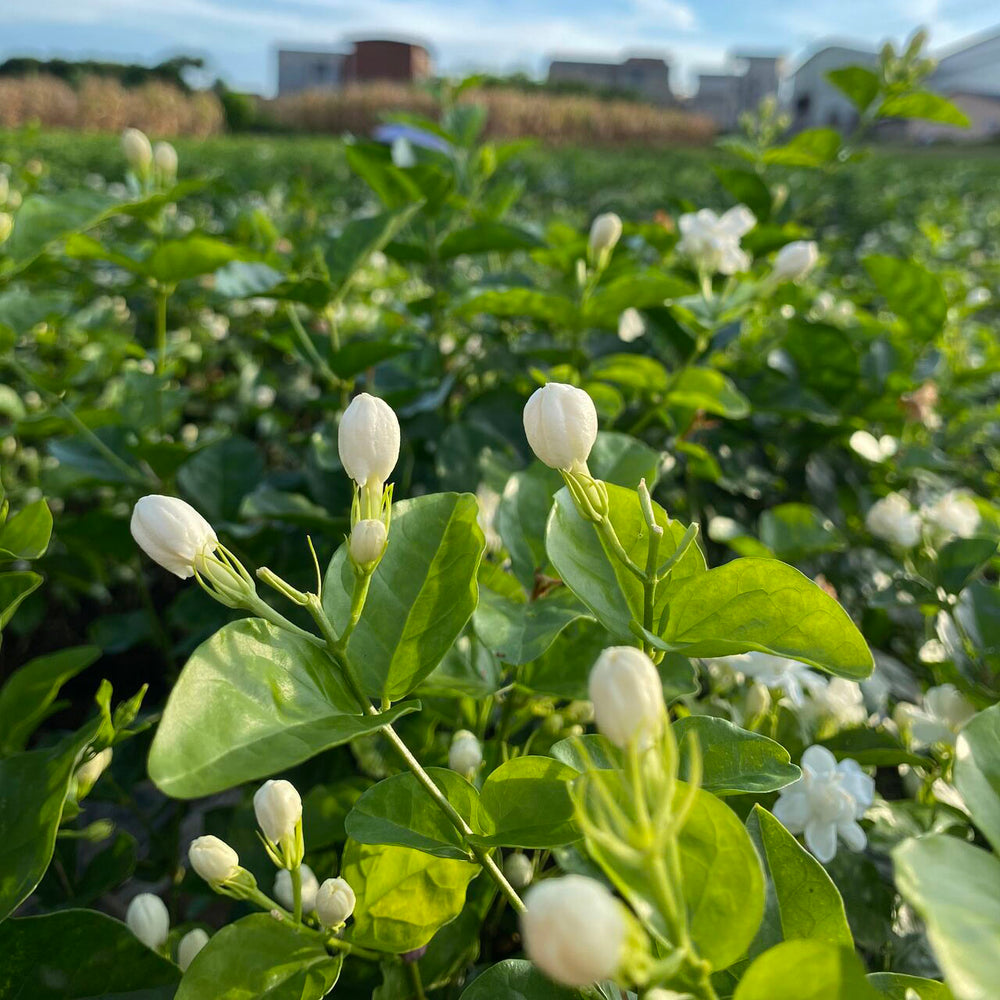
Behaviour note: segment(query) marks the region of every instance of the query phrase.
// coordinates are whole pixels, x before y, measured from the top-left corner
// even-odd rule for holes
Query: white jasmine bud
[[[150,141],[143,131],[133,128],[126,128],[122,135],[122,149],[126,160],[131,168],[139,174],[146,174],[153,160],[153,151]]]
[[[535,455],[546,465],[555,469],[578,472],[586,471],[586,463],[597,436],[598,425],[596,409],[590,396],[583,390],[567,384],[551,382],[534,391],[524,408],[523,420],[526,437]]]
[[[209,936],[206,931],[199,927],[190,931],[182,937],[178,945],[177,954],[177,963],[182,972],[187,970],[197,955],[209,941]]]
[[[773,278],[777,281],[800,281],[812,271],[818,261],[818,248],[815,241],[793,241],[782,247],[776,255],[772,272]]]
[[[300,867],[302,909],[304,913],[312,912],[316,907],[317,892],[319,887],[318,879],[310,867],[303,863]],[[283,868],[278,870],[274,883],[274,894],[277,900],[288,910],[292,910],[294,906],[294,896],[292,884],[291,871]]]
[[[467,730],[459,730],[454,734],[449,752],[448,762],[451,769],[463,775],[469,775],[475,772],[482,763],[482,749],[479,741],[473,733]]]
[[[643,336],[646,331],[645,323],[639,311],[633,307],[629,307],[620,314],[618,326],[618,338],[625,343],[631,343]]]
[[[77,786],[77,797],[81,798],[87,794],[111,763],[113,752],[111,747],[107,747],[84,762],[76,770],[75,775]]]
[[[315,910],[320,921],[324,926],[333,928],[342,926],[354,911],[356,901],[355,893],[344,878],[332,878],[324,881],[316,893]]]
[[[628,932],[627,923],[619,903],[607,888],[596,880],[573,874],[560,878],[543,881],[530,890],[525,898],[526,910],[520,918],[525,951],[529,959],[548,977],[566,986],[583,987],[595,982],[614,977],[621,963]]]
[[[384,401],[367,393],[362,393],[354,398],[345,411],[338,428],[338,445],[341,462],[349,477],[360,487],[375,486],[379,489],[389,478],[398,459],[400,443],[400,431],[396,414]]]
[[[747,692],[746,705],[746,714],[748,719],[754,719],[768,711],[771,704],[771,699],[768,687],[759,681],[755,681]]]
[[[349,543],[349,552],[351,559],[356,565],[363,566],[376,562],[384,553],[387,541],[387,533],[385,525],[382,520],[369,518],[359,521],[352,528]]]
[[[609,253],[617,244],[622,234],[623,226],[621,218],[616,213],[605,213],[598,216],[593,220],[589,235],[589,248],[592,257],[598,258]]]
[[[919,514],[913,510],[908,500],[900,494],[893,492],[873,504],[866,514],[866,525],[871,534],[883,540],[904,548],[912,548],[920,540],[921,522]]]
[[[155,562],[182,579],[189,578],[202,569],[206,557],[219,546],[218,539],[211,525],[190,505],[178,498],[159,495],[150,495],[141,498],[135,505],[131,520],[131,532],[136,542]]]
[[[302,820],[302,802],[299,794],[291,783],[283,779],[270,779],[262,785],[254,795],[253,803],[258,824],[267,839],[273,843],[278,844],[284,839],[294,836],[297,824]]]
[[[141,893],[132,899],[127,909],[125,921],[127,926],[140,941],[152,950],[158,950],[165,944],[169,931],[169,916],[166,906],[160,898],[150,893]]]
[[[157,143],[153,149],[153,164],[162,183],[168,184],[173,182],[176,178],[178,167],[178,158],[176,150],[169,142],[162,141]]]
[[[531,859],[522,852],[515,852],[507,855],[504,860],[503,869],[504,876],[514,889],[519,891],[525,889],[531,882],[533,878],[533,865]]]
[[[14,221],[11,214],[4,212],[0,212],[0,244],[3,244],[10,236],[13,230]]]
[[[189,845],[188,859],[195,872],[207,882],[214,885],[224,883],[237,874],[240,869],[238,854],[235,850],[219,838],[211,835],[206,835],[197,838]]]
[[[597,727],[615,746],[624,747],[633,742],[642,750],[649,749],[663,733],[667,720],[661,679],[651,659],[641,650],[634,647],[622,646],[605,649],[598,658],[591,671],[589,681],[589,696],[594,705]]]

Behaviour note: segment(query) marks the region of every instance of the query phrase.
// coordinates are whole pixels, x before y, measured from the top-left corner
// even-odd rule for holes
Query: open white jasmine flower
[[[873,504],[866,514],[866,525],[871,534],[878,538],[904,548],[912,548],[920,540],[921,522],[920,515],[914,511],[906,497],[898,493],[893,492]]]
[[[547,880],[536,885],[525,897],[526,910],[520,918],[525,951],[529,959],[549,978],[568,986],[581,987],[614,976],[622,960],[628,929],[620,904],[606,887],[598,881],[576,874]]]
[[[826,680],[798,661],[768,653],[753,651],[724,658],[725,663],[748,678],[759,682],[771,689],[781,689],[791,704],[801,706],[804,702],[804,691],[817,692],[826,686]]]
[[[895,455],[898,449],[898,440],[890,435],[884,435],[878,438],[867,431],[860,430],[853,433],[849,441],[850,447],[862,457],[874,463],[881,463]]]
[[[953,536],[968,538],[975,534],[980,522],[980,513],[974,501],[968,496],[954,490],[947,493],[934,503],[922,507],[920,513],[923,518],[943,539]]]
[[[714,211],[707,209],[682,215],[678,222],[682,236],[677,245],[677,252],[688,258],[697,270],[706,274],[719,273],[729,275],[748,270],[750,263],[749,255],[740,247],[740,238],[756,225],[756,218],[746,206],[739,205],[718,216]]]
[[[894,718],[901,730],[908,733],[914,746],[921,747],[939,743],[954,746],[959,732],[964,725],[976,712],[975,707],[953,684],[947,683],[930,689],[923,695],[923,707],[903,701],[896,706]]]
[[[861,686],[857,683],[843,678],[833,677],[823,687],[813,691],[806,712],[816,722],[827,720],[835,722],[838,728],[842,728],[864,724],[868,718]]]
[[[640,312],[633,307],[629,307],[620,314],[618,325],[618,338],[625,343],[631,343],[643,336],[646,331],[645,323]]]
[[[813,745],[804,752],[801,761],[802,777],[782,790],[773,810],[774,815],[793,834],[804,834],[806,846],[823,864],[828,863],[836,856],[838,837],[853,851],[862,851],[868,840],[858,822],[872,803],[874,795],[874,782],[853,759],[845,759],[838,763],[832,752],[821,746]]]
[[[306,863],[300,865],[301,883],[301,895],[302,909],[304,913],[309,913],[316,909],[316,898],[319,887],[319,882],[313,871]],[[294,906],[294,896],[290,870],[282,868],[277,871],[274,883],[274,895],[278,902],[288,910],[292,910]]]

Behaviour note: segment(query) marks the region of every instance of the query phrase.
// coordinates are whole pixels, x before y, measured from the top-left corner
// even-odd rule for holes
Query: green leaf
[[[914,993],[921,1000],[954,1000],[954,996],[945,984],[929,979],[904,974],[883,972],[869,974],[867,980],[880,996],[893,1000],[912,1000]]]
[[[327,749],[372,732],[419,707],[419,703],[403,703],[378,716],[362,715],[326,653],[315,645],[257,618],[229,623],[194,651],[170,694],[150,751],[148,767],[150,777],[165,794],[182,799],[207,795],[285,770]]]
[[[529,250],[544,246],[544,242],[532,233],[519,227],[496,221],[481,221],[450,233],[441,243],[438,250],[439,259],[448,260],[460,255],[493,252],[507,252],[519,250]]]
[[[872,255],[864,258],[862,262],[871,279],[888,304],[889,308],[905,321],[912,332],[923,340],[929,340],[936,336],[944,324],[947,314],[947,301],[939,278],[921,265],[911,260],[902,260],[885,255]]]
[[[702,715],[683,718],[672,724],[680,753],[680,777],[686,780],[689,776],[692,756],[691,739],[695,740],[700,751],[703,766],[702,787],[717,795],[749,793],[759,794],[777,790],[798,779],[801,774],[799,768],[791,763],[788,752],[778,743],[763,736],[742,729],[725,719]]]
[[[881,85],[878,75],[871,70],[861,66],[847,66],[828,71],[825,75],[829,82],[847,96],[860,114],[868,108],[879,92]]]
[[[242,500],[257,488],[263,476],[263,460],[256,446],[244,437],[233,436],[207,446],[188,459],[177,471],[177,481],[181,491],[208,520],[214,523],[237,520]]]
[[[484,537],[477,520],[479,507],[472,495],[450,493],[422,496],[393,505],[392,527],[386,552],[373,575],[364,609],[345,650],[368,696],[395,700],[406,695],[437,666],[464,628],[478,602],[477,574],[484,547]],[[344,544],[333,557],[326,574],[323,597],[325,609],[340,634],[347,625],[355,576]]]
[[[252,914],[224,927],[214,935],[196,957],[184,975],[174,1000],[319,1000],[330,992],[337,982],[343,963],[343,955],[329,956],[319,935],[301,933],[266,914]]]
[[[100,997],[118,1000],[172,1000],[181,973],[173,963],[151,951],[121,922],[98,912],[81,909],[67,909],[43,915],[9,920],[0,926],[0,996],[36,1000],[95,1000]]]
[[[995,996],[997,980],[997,956],[1000,951],[1000,860],[985,851],[947,835],[934,835],[906,841],[892,851],[897,889],[925,921],[927,934],[934,953],[957,1000],[988,1000]]]
[[[35,658],[17,670],[0,690],[0,755],[4,756],[24,750],[30,736],[41,722],[51,714],[51,707],[62,685],[98,659],[101,650],[93,646],[79,646]]]
[[[935,570],[938,582],[949,594],[960,594],[973,577],[979,574],[997,552],[997,539],[978,537],[970,538],[954,538],[942,547],[937,556]]]
[[[845,543],[831,520],[816,508],[807,504],[789,503],[779,505],[761,514],[758,528],[761,542],[780,560],[797,561],[816,554],[842,549]]]
[[[40,558],[47,549],[52,529],[52,515],[45,500],[41,499],[26,506],[0,527],[0,560],[32,560]]]
[[[669,405],[702,411],[732,419],[741,419],[747,417],[751,411],[749,402],[728,377],[713,369],[705,368],[689,368],[683,371],[668,393],[666,400]]]
[[[97,729],[96,720],[53,747],[15,754],[0,761],[0,921],[4,920],[29,896],[43,876],[51,860],[64,804],[79,753],[94,739]]]
[[[670,386],[670,377],[664,365],[655,359],[642,355],[630,353],[617,353],[603,356],[592,364],[588,374],[591,379],[606,382],[632,393],[643,395],[651,395],[665,391]]]
[[[534,589],[536,572],[545,566],[547,559],[544,542],[546,523],[551,506],[553,493],[559,488],[559,474],[536,461],[526,469],[512,475],[505,486],[498,508],[497,520],[498,530],[511,559],[512,569],[526,591]]]
[[[491,289],[474,293],[458,303],[454,311],[457,319],[469,319],[479,315],[498,317],[522,317],[539,320],[547,324],[563,326],[574,316],[575,304],[563,296],[522,287],[512,287],[503,289]]]
[[[588,463],[594,476],[609,483],[634,490],[638,487],[640,480],[644,480],[651,491],[662,475],[663,453],[622,432],[600,431],[589,456]],[[546,515],[551,504],[552,489],[547,497]]]
[[[326,261],[330,274],[334,296],[342,298],[362,268],[367,264],[373,253],[381,250],[408,224],[420,207],[420,202],[399,209],[364,218],[354,219],[347,223],[339,237],[329,247],[326,253]]]
[[[859,631],[840,605],[799,571],[776,560],[743,557],[688,580],[671,596],[669,616],[662,638],[668,646],[689,656],[714,657],[755,650],[793,658],[837,675],[855,679],[867,677],[873,668],[872,655]]]
[[[807,852],[773,815],[756,804],[747,823],[748,830],[758,849],[773,887],[780,926],[781,938],[787,941],[798,939],[817,940],[842,947],[853,948],[853,939],[846,915],[844,903],[836,886],[821,864]]]
[[[348,840],[343,856],[342,875],[355,891],[357,902],[348,936],[356,944],[401,954],[427,945],[439,928],[455,919],[463,909],[468,884],[480,871],[478,864],[434,857],[421,851],[390,845],[370,846]]]
[[[41,585],[43,579],[39,574],[29,571],[16,571],[14,572],[0,573],[0,630],[6,627],[22,602]]]
[[[868,726],[841,729],[838,733],[819,742],[834,753],[838,760],[850,758],[865,766],[893,767],[903,764],[926,767],[932,763],[929,758],[906,749],[897,736],[883,729],[876,729]]]
[[[643,621],[643,586],[604,545],[593,524],[579,515],[566,488],[556,495],[546,531],[546,548],[551,561],[562,579],[603,625],[619,639],[630,643],[634,641],[630,627],[631,620]],[[636,492],[609,484],[610,519],[625,550],[637,564],[645,566],[648,539],[648,532]],[[705,572],[704,556],[694,543],[674,568],[669,582],[660,585],[653,613],[655,622],[675,593],[690,582],[695,583]],[[656,521],[665,528],[659,555],[661,563],[672,555],[686,530],[678,521],[671,521],[662,507],[653,503]]]
[[[587,698],[589,672],[597,658],[608,644],[608,633],[604,627],[590,618],[582,618],[565,629],[541,657],[521,667],[517,679],[519,686],[538,693],[571,700]]]
[[[510,959],[498,963],[481,974],[462,992],[460,1000],[584,1000],[585,994],[577,990],[555,984],[536,969],[529,961]]]
[[[764,911],[764,879],[760,861],[749,836],[735,813],[719,799],[704,790],[699,790],[691,813],[680,834],[679,843],[684,897],[688,911],[691,936],[699,955],[717,970],[726,968],[743,956],[758,931]],[[681,786],[677,795],[683,794],[687,787]]]
[[[975,716],[966,723],[958,736],[954,772],[955,785],[966,804],[974,822],[996,851],[1000,851],[1000,705],[994,705]]]
[[[385,779],[370,788],[358,799],[346,820],[346,834],[360,844],[390,844],[419,850],[437,857],[469,861],[470,853],[462,837],[412,774],[404,772]],[[482,829],[478,792],[464,777],[448,769],[431,767],[427,771],[452,805],[474,830]]]
[[[714,165],[713,169],[721,184],[738,202],[747,205],[760,223],[766,223],[771,216],[772,204],[771,192],[761,177],[755,171]]]
[[[660,269],[651,268],[644,271],[635,271],[601,283],[586,302],[584,309],[584,318],[587,323],[616,329],[621,313],[630,307],[642,309],[662,306],[666,300],[682,297],[696,290],[689,282]]]
[[[552,758],[528,755],[507,761],[491,773],[482,786],[480,802],[488,818],[487,832],[475,839],[482,845],[529,848],[545,848],[564,845],[580,838],[573,822],[574,807],[569,792],[569,785],[578,775],[573,768]]]
[[[825,942],[810,940],[796,940],[780,944],[759,956],[745,973],[734,995],[734,1000],[877,1000],[878,995],[866,981],[863,967],[851,948],[844,948]]]
[[[895,118],[918,119],[966,128],[970,127],[970,122],[965,113],[949,100],[936,93],[921,90],[902,94],[887,98],[878,109],[877,118]]]
[[[63,236],[71,232],[92,228],[105,218],[115,201],[102,193],[77,190],[56,195],[33,194],[26,197],[17,213],[13,232],[3,249],[11,256],[16,268],[22,268],[48,249]]]
[[[198,233],[194,233],[179,239],[171,239],[158,244],[143,263],[143,270],[149,276],[164,285],[171,286],[185,280],[211,273],[243,255],[238,249],[220,240]]]
[[[552,746],[550,751],[553,757],[581,773],[594,769],[614,769],[623,767],[623,758],[620,750],[613,745],[607,738],[599,734],[585,734],[581,736],[569,737],[559,741]]]
[[[550,596],[533,601],[514,601],[484,587],[473,619],[476,631],[482,641],[499,660],[510,665],[522,665],[532,662],[544,653],[567,626],[587,613],[570,591],[562,589]]]
[[[786,144],[767,150],[764,155],[764,162],[795,166],[810,167],[814,168],[828,165],[836,159],[840,151],[842,140],[839,132],[830,128],[816,128],[802,131]]]

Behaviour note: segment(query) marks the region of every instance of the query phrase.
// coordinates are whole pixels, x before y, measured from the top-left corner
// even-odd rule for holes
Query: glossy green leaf
[[[456,318],[467,319],[480,315],[499,317],[524,317],[563,327],[572,318],[575,308],[574,303],[560,295],[522,287],[513,287],[502,289],[491,289],[474,294],[459,303],[455,310]]]
[[[1000,952],[1000,860],[981,849],[947,835],[934,835],[905,841],[892,851],[897,889],[925,921],[928,938],[948,984],[957,1000],[994,1000],[997,983],[997,956]]]
[[[569,737],[559,741],[552,746],[550,751],[553,757],[582,773],[592,769],[608,769],[621,768],[623,764],[623,754],[605,736],[591,733],[580,736]]]
[[[510,665],[520,665],[530,663],[546,652],[562,631],[573,622],[588,613],[569,590],[564,588],[549,596],[533,601],[514,601],[484,587],[473,620],[476,631],[481,640],[498,659]]]
[[[41,722],[51,714],[53,702],[63,684],[96,661],[101,651],[95,646],[81,646],[34,658],[16,671],[0,689],[0,757],[24,750],[30,736]]]
[[[688,911],[690,933],[699,955],[716,970],[726,968],[743,956],[758,931],[764,912],[764,879],[760,861],[749,836],[735,813],[723,802],[707,791],[699,790],[694,807],[680,834],[679,843],[684,897]],[[677,795],[683,794],[686,789],[683,785]]]
[[[838,550],[844,546],[844,542],[834,524],[816,508],[806,504],[790,503],[776,506],[761,514],[758,528],[761,542],[780,560],[796,561],[820,553]]]
[[[342,874],[355,891],[357,902],[348,934],[350,939],[361,945],[401,954],[425,946],[440,928],[455,919],[463,909],[468,884],[480,871],[479,865],[456,860],[437,858],[423,852],[403,847],[362,845],[349,839],[343,855]]]
[[[146,274],[162,284],[170,286],[189,279],[213,272],[224,265],[242,256],[238,248],[212,237],[197,232],[181,238],[165,240],[157,245],[143,264],[143,269]]]
[[[698,410],[732,419],[742,419],[750,414],[750,403],[728,377],[711,368],[688,368],[683,371],[671,388],[666,398],[668,405],[694,410]]]
[[[311,933],[301,933],[266,914],[252,914],[224,927],[212,936],[184,974],[174,1000],[319,1000],[330,992],[338,981],[344,956],[328,954],[319,936]]]
[[[864,112],[876,97],[881,87],[879,76],[871,70],[862,66],[845,66],[828,71],[825,75],[827,80],[848,97],[859,113]]]
[[[913,1000],[914,994],[921,1000],[954,1000],[953,994],[946,985],[938,981],[904,974],[883,972],[869,974],[867,978],[869,983],[877,992],[879,996],[893,1000]]]
[[[493,966],[479,976],[462,992],[460,1000],[584,1000],[585,993],[556,984],[541,973],[527,960],[508,959]]]
[[[367,264],[373,253],[382,250],[409,222],[420,207],[420,202],[373,216],[352,219],[344,228],[338,238],[328,245],[326,260],[334,294],[342,298],[361,269]]]
[[[997,539],[978,537],[954,538],[942,547],[938,553],[935,568],[938,582],[950,594],[959,594],[974,576],[980,573],[997,552]]]
[[[552,503],[552,496],[558,489],[561,481],[558,473],[535,461],[531,466],[512,475],[504,488],[498,508],[497,527],[511,560],[511,568],[525,590],[529,592],[534,589],[536,573],[544,567],[547,561],[544,541],[546,523]]]
[[[323,649],[259,619],[246,619],[226,625],[193,652],[170,695],[151,748],[148,765],[150,776],[163,793],[180,798],[199,797],[282,771],[319,753],[377,729],[420,706],[416,703],[403,703],[377,717],[363,715]]]
[[[52,529],[52,516],[46,501],[42,499],[29,504],[8,519],[5,524],[0,525],[0,562],[7,560],[32,560],[40,558],[47,549]]]
[[[533,234],[522,228],[498,221],[478,221],[469,226],[454,231],[442,240],[438,252],[439,259],[446,260],[465,254],[475,254],[493,252],[509,252],[519,250],[531,250],[543,245],[543,241]]]
[[[462,837],[412,774],[404,772],[382,780],[370,788],[360,797],[347,817],[345,826],[347,835],[362,844],[389,844],[416,849],[443,859],[470,860],[470,853]],[[481,829],[479,796],[474,786],[454,771],[434,767],[425,769],[451,804],[475,831]]]
[[[679,719],[672,725],[680,754],[680,777],[686,780],[689,776],[693,752],[690,740],[696,740],[702,763],[702,787],[717,795],[748,793],[759,794],[777,790],[798,779],[801,773],[798,767],[792,764],[788,752],[780,744],[761,735],[744,730],[725,719],[702,715],[697,715]]]
[[[619,639],[631,644],[634,640],[630,627],[632,619],[641,621],[643,616],[643,589],[640,583],[605,546],[594,525],[581,517],[574,505],[568,490],[564,488],[556,496],[546,531],[546,547],[550,559],[562,579],[603,625]],[[610,519],[625,550],[641,566],[645,565],[648,542],[648,533],[636,492],[609,484]],[[696,544],[690,547],[674,569],[669,582],[660,586],[654,611],[654,623],[676,592],[705,573],[704,558]],[[670,520],[665,511],[654,502],[656,522],[665,528],[659,555],[661,563],[671,556],[686,530],[679,522]]]
[[[581,618],[562,631],[545,653],[534,661],[523,665],[519,671],[517,680],[519,685],[534,692],[569,699],[586,699],[588,695],[588,682],[590,670],[599,655],[609,643],[608,632],[604,627],[590,618]]]
[[[831,750],[838,759],[850,758],[865,766],[897,766],[901,764],[926,767],[931,763],[928,757],[906,749],[901,742],[898,735],[892,733],[885,729],[864,725],[842,729],[833,735],[818,742]]]
[[[237,520],[242,500],[257,488],[263,476],[264,467],[262,457],[256,446],[245,438],[234,436],[212,444],[199,451],[180,466],[177,472],[177,482],[184,496],[212,523]]]
[[[755,650],[791,657],[837,675],[854,679],[867,677],[873,668],[872,656],[865,641],[842,607],[819,587],[794,568],[775,560],[743,557],[686,581],[671,597],[669,616],[662,637],[667,645],[690,656],[714,657]]]
[[[772,195],[766,184],[758,173],[748,170],[714,165],[713,169],[721,184],[735,199],[737,203],[744,204],[751,210],[759,222],[768,222],[772,209]]]
[[[760,853],[773,889],[778,914],[781,937],[787,941],[798,939],[818,940],[842,947],[853,948],[853,939],[839,891],[821,864],[807,852],[771,813],[756,804],[747,823],[748,830]]]
[[[395,700],[406,695],[437,666],[464,628],[478,602],[477,574],[484,547],[483,533],[478,524],[478,504],[472,495],[448,493],[420,497],[394,504],[388,548],[373,575],[365,608],[347,644],[347,654],[368,696]],[[335,554],[326,573],[323,597],[325,609],[340,634],[349,620],[354,574],[344,544]]]
[[[671,379],[664,365],[655,359],[644,355],[629,353],[617,353],[603,356],[592,364],[589,373],[592,379],[609,383],[629,393],[644,395],[650,395],[665,391],[669,387]]]
[[[23,601],[41,585],[43,578],[38,574],[31,571],[0,572],[0,630],[6,627]]]
[[[996,851],[1000,851],[1000,705],[994,705],[975,716],[964,725],[957,739],[954,778],[955,785],[966,804],[974,822]]]
[[[69,909],[42,915],[9,920],[0,925],[0,997],[36,1000],[96,1000],[103,997],[118,1000],[172,1000],[181,975],[176,965],[146,948],[122,922],[93,910]]]
[[[759,956],[748,969],[737,987],[733,1000],[877,1000],[878,995],[866,980],[863,967],[852,950],[821,941],[797,940],[780,944]]]
[[[52,747],[12,755],[0,761],[0,921],[4,920],[29,896],[43,876],[51,859],[66,797],[79,753],[94,739],[97,729],[96,720]]]
[[[115,201],[105,194],[79,189],[54,195],[37,193],[26,196],[17,213],[14,229],[4,248],[5,253],[9,254],[17,267],[23,267],[51,247],[62,237],[71,232],[92,228],[108,215]]]
[[[893,96],[886,99],[878,110],[878,118],[901,118],[931,121],[967,129],[971,123],[965,113],[949,100],[941,95],[930,91],[919,90]]]
[[[588,459],[588,464],[594,476],[606,482],[633,490],[638,487],[640,480],[644,480],[651,491],[662,475],[663,454],[627,434],[611,431],[600,431]]]
[[[810,167],[814,168],[828,165],[835,160],[841,148],[842,138],[834,128],[815,128],[802,131],[786,144],[767,150],[764,155],[765,162],[793,166]]]
[[[864,258],[862,262],[867,272],[892,311],[905,320],[911,331],[922,339],[929,340],[939,332],[947,316],[947,301],[939,278],[921,265],[911,260],[904,260],[884,255],[872,255]]]
[[[491,773],[481,788],[480,801],[489,823],[486,834],[476,838],[480,843],[491,846],[542,848],[564,845],[580,838],[573,822],[574,807],[569,793],[569,783],[575,779],[577,771],[553,758],[537,756],[522,756],[506,762]]]

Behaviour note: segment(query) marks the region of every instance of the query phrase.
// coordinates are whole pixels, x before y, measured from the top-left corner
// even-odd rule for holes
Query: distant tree
[[[191,88],[183,76],[188,69],[204,69],[203,58],[180,55],[151,66],[141,64],[91,60],[40,59],[29,57],[13,57],[0,64],[0,77],[23,77],[37,75],[48,75],[61,79],[76,88],[87,75],[115,79],[126,87],[136,87],[148,82],[157,81],[173,85],[185,93],[190,92]]]

